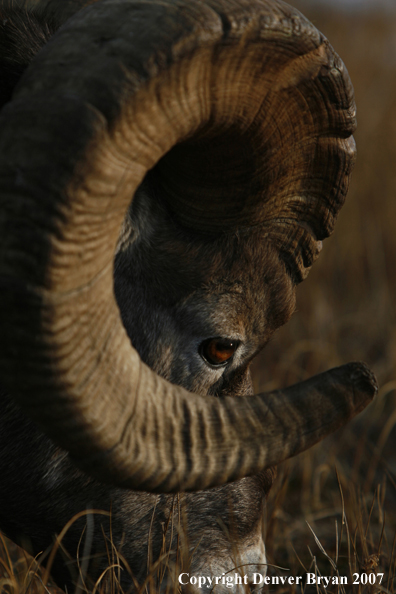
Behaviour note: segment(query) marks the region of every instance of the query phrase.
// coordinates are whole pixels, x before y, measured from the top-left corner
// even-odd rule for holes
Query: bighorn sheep
[[[14,539],[27,533],[36,552],[45,548],[73,515],[89,507],[112,511],[112,536],[139,581],[145,576],[148,535],[151,529],[152,559],[158,556],[163,537],[162,525],[179,514],[173,493],[180,492],[193,574],[220,575],[240,563],[244,575],[264,570],[265,554],[261,525],[263,501],[271,485],[275,464],[308,448],[352,418],[370,402],[376,390],[375,379],[363,363],[348,364],[281,391],[253,396],[248,364],[293,312],[296,285],[305,278],[344,201],[354,157],[355,107],[347,71],[324,37],[298,12],[279,0],[102,0],[96,2],[53,0],[29,12],[5,4],[1,9],[1,68],[3,103],[0,120],[0,284],[1,345],[0,462],[0,527]],[[111,528],[102,520],[94,525],[91,574],[96,578],[102,569],[103,525],[108,534]],[[65,536],[65,547],[74,556],[82,528],[77,522]],[[60,586],[70,581],[69,572],[61,562],[53,570]],[[45,45],[53,30],[73,12],[74,16]],[[169,547],[177,542],[177,520],[172,537],[167,533]]]

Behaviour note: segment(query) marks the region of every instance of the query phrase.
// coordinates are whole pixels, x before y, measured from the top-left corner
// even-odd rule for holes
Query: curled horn
[[[351,86],[343,64],[320,33],[298,13],[280,1],[254,0],[123,1],[103,0],[77,13],[42,50],[25,74],[11,102],[2,111],[0,123],[1,252],[0,256],[1,372],[5,384],[27,413],[88,472],[103,480],[138,489],[164,491],[205,488],[259,471],[305,449],[350,419],[367,405],[375,391],[375,381],[363,365],[351,364],[280,392],[243,399],[202,398],[164,380],[143,364],[123,328],[113,291],[113,257],[123,219],[137,187],[153,167],[165,200],[180,225],[208,235],[260,225],[277,249],[295,283],[304,278],[318,253],[321,240],[329,235],[345,196],[354,156],[355,111]]]

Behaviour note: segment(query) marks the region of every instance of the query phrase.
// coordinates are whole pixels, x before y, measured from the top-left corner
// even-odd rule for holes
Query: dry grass
[[[290,575],[303,575],[307,571],[330,575],[348,576],[349,585],[340,587],[307,586],[301,590],[291,587],[271,586],[268,592],[355,592],[359,593],[396,592],[396,411],[396,328],[395,324],[396,280],[396,19],[374,14],[367,16],[339,15],[330,11],[308,9],[307,4],[291,0],[325,33],[345,62],[355,85],[359,128],[357,133],[358,161],[347,203],[340,216],[338,226],[332,238],[326,241],[322,256],[299,291],[298,311],[291,323],[279,332],[255,365],[256,390],[269,389],[298,381],[330,367],[352,360],[364,360],[374,369],[382,387],[375,403],[352,424],[312,450],[280,467],[278,479],[269,498],[266,542],[271,563],[290,569]],[[34,560],[2,541],[0,545],[0,591],[12,594],[48,592]],[[381,587],[351,585],[351,576],[355,572],[384,572]],[[109,591],[120,591],[115,578]],[[162,571],[159,564],[153,568],[153,576]],[[146,591],[153,591],[148,579]]]
[[[373,368],[382,387],[375,403],[355,422],[312,450],[283,466],[268,503],[267,545],[271,560],[301,574],[316,564],[323,575],[335,574],[334,562],[341,576],[371,569],[384,572],[383,589],[347,585],[345,592],[396,592],[395,566],[396,494],[396,243],[396,16],[343,14],[308,7],[307,2],[290,0],[292,4],[301,9],[329,39],[346,64],[354,85],[358,110],[358,130],[355,136],[358,148],[358,159],[347,201],[333,236],[325,242],[322,256],[299,291],[297,314],[267,348],[255,366],[257,388],[266,389],[295,382],[333,366],[353,360],[364,360]],[[327,592],[345,591],[334,586],[328,588]],[[283,590],[279,587],[273,587],[278,594]],[[306,592],[317,591],[312,585]]]

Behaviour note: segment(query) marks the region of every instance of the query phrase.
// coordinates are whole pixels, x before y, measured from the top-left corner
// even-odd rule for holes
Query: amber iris
[[[218,366],[226,364],[231,358],[235,352],[239,344],[239,341],[225,338],[211,338],[201,343],[200,352],[201,356],[210,364],[214,366]]]

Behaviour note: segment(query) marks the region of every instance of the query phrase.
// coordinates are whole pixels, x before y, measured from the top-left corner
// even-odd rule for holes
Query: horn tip
[[[370,369],[364,362],[355,362],[349,364],[351,368],[350,373],[350,378],[352,383],[354,387],[357,392],[365,394],[371,400],[374,398],[378,391],[378,385],[376,377],[374,373]]]

